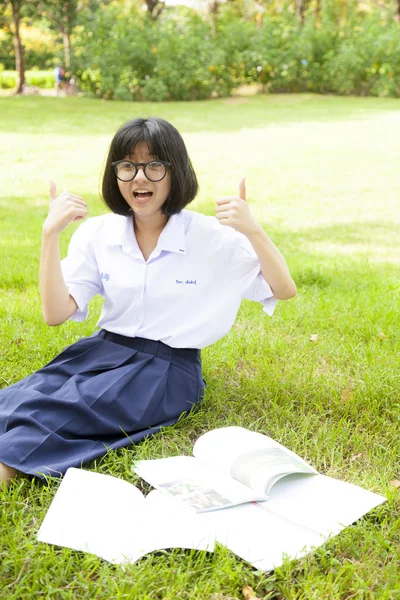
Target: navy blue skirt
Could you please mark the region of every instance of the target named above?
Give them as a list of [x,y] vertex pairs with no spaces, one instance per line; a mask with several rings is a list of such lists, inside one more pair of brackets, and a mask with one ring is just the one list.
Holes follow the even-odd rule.
[[174,349],[160,342],[138,338],[130,338],[101,330],[90,337],[84,338],[68,347],[46,366],[24,379],[0,391],[0,461],[25,473],[42,477],[47,475],[60,476],[70,467],[78,467],[105,454],[108,449],[117,449],[138,442],[177,421],[182,414],[191,410],[203,397],[204,387],[201,370],[200,351],[195,349]]

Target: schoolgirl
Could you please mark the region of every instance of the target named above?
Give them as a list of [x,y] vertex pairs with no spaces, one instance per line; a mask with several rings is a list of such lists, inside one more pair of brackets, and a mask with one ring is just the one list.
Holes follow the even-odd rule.
[[89,301],[98,293],[104,298],[98,331],[72,345],[40,370],[0,392],[0,483],[8,483],[18,471],[36,476],[61,475],[71,466],[79,466],[115,449],[137,442],[176,421],[202,399],[204,386],[201,369],[200,350],[225,335],[232,326],[242,298],[259,301],[271,316],[277,299],[294,297],[296,289],[283,257],[251,214],[246,199],[244,178],[239,182],[239,195],[217,198],[216,219],[183,209],[195,198],[198,188],[197,180],[182,137],[172,125],[161,118],[130,120],[119,129],[112,140],[106,164],[102,189],[104,200],[112,212],[86,220],[72,236],[67,258],[60,260],[59,241],[60,232],[73,221],[87,217],[87,205],[81,197],[67,192],[57,195],[55,183],[51,182],[49,212],[44,224],[40,270],[40,290],[45,321],[50,325],[58,325],[69,319],[82,322],[87,316]]

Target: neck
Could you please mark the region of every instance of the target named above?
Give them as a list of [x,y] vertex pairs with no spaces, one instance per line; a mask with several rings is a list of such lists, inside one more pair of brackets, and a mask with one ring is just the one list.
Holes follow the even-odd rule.
[[156,235],[161,233],[168,221],[169,217],[161,213],[155,217],[154,216],[150,219],[142,218],[135,215],[133,221],[135,234],[146,235]]

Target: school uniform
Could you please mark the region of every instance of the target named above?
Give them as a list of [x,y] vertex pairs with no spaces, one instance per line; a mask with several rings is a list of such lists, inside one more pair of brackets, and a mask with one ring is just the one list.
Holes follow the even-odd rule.
[[269,286],[261,275],[259,261],[246,237],[229,227],[223,227],[215,218],[185,210],[169,219],[151,256],[145,261],[135,238],[132,217],[109,214],[87,219],[72,236],[67,257],[61,263],[66,285],[79,307],[70,320],[81,321],[87,318],[89,301],[98,293],[105,299],[98,325],[100,330],[68,347],[44,368],[0,392],[0,461],[23,472],[39,476],[63,474],[69,466],[79,466],[104,454],[109,449],[116,449],[135,443],[175,422],[201,400],[204,391],[199,350],[223,337],[233,325],[242,297],[260,302],[267,314],[272,315],[276,301]]

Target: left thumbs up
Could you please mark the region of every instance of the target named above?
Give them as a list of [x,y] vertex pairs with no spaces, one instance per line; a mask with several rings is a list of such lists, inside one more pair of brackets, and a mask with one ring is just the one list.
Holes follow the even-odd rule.
[[246,187],[245,182],[246,184],[246,180],[245,176],[241,177],[241,178],[239,182],[239,197],[243,200],[247,202],[246,193]]
[[254,232],[260,227],[250,212],[249,206],[247,202],[246,191],[246,178],[242,177],[239,182],[238,187],[239,196],[225,196],[217,198],[216,203],[216,217],[219,221],[221,225],[227,225],[242,233],[247,236]]

